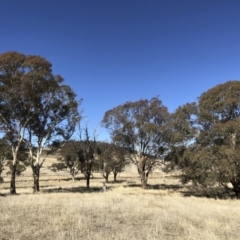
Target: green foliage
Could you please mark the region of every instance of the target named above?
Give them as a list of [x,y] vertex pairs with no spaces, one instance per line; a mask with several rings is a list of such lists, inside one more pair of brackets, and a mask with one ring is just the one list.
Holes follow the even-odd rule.
[[[24,172],[29,165],[28,156],[28,150],[26,144],[23,142],[21,142],[19,149],[17,153],[17,157],[18,161],[16,165],[16,173],[14,173],[18,176],[20,176],[22,172]],[[12,173],[13,167],[13,158],[11,150],[10,145],[6,145],[8,146],[8,151],[7,160],[5,165],[9,168],[9,171],[7,171],[8,176],[9,175]],[[8,137],[4,138],[7,139],[7,138]],[[9,144],[11,143],[6,143]]]
[[[26,169],[26,164],[25,166],[22,162],[18,162],[16,166],[16,173],[15,171],[16,176],[20,176],[22,172],[24,172]],[[10,175],[11,174],[13,169],[13,165],[12,161],[7,161],[6,166],[10,167],[9,168],[9,171],[7,171],[7,175]]]
[[7,52],[0,55],[0,127],[3,132],[8,135],[8,140],[11,146],[13,155],[13,162],[11,188],[15,194],[15,166],[20,165],[18,163],[20,155],[18,152],[23,141],[29,149],[29,157],[31,166],[35,175],[39,175],[39,173],[42,163],[39,162],[43,147],[54,139],[68,140],[72,135],[75,129],[76,124],[79,119],[78,108],[78,103],[75,99],[76,95],[72,89],[68,86],[63,84],[63,78],[59,75],[52,74],[52,64],[42,57],[34,55],[26,55],[16,52]]
[[[5,137],[0,139],[0,182],[4,180],[3,179],[1,176],[2,171],[7,167],[10,169],[5,173],[10,174],[12,169],[12,160],[13,160],[11,147],[9,142],[8,139],[7,134]],[[19,161],[21,161],[21,163],[17,165],[17,168],[16,175],[19,175],[26,169],[27,161],[26,162],[27,157],[26,148],[25,150],[24,144],[21,144],[18,154]]]
[[119,173],[123,172],[125,167],[129,162],[127,156],[127,151],[123,148],[118,146],[113,143],[98,142],[98,147],[99,150],[98,155],[98,160],[100,163],[102,167],[102,174],[104,178],[108,181],[108,177],[111,172],[113,172],[115,177]]
[[3,137],[1,140],[0,138],[0,183],[3,182],[3,177],[2,179],[1,175],[4,169],[4,166],[6,162],[7,158],[11,156],[11,149],[7,142]]
[[[165,125],[169,117],[169,114],[167,109],[158,98],[153,98],[150,100],[141,100],[134,102],[126,102],[126,103],[106,112],[102,121],[103,126],[110,130],[111,137],[114,143],[128,150],[129,154],[129,158],[137,167],[142,180],[142,187],[146,189],[148,174],[152,171],[154,166],[159,163],[159,159],[166,150],[165,133]],[[157,150],[161,149],[161,151]]]
[[[199,102],[191,105],[195,108],[191,108],[189,104],[179,108],[173,115],[173,123],[169,129],[171,139],[172,147],[166,159],[178,164],[182,171],[182,178],[183,182],[191,181],[196,185],[200,185],[206,188],[213,187],[218,184],[227,187],[227,183],[232,183],[233,190],[238,198],[240,195],[240,109],[240,81],[229,81],[224,84],[220,84],[204,93],[199,98]],[[185,109],[187,114],[183,114]]]
[[90,179],[92,175],[92,170],[99,170],[99,163],[95,161],[95,157],[98,151],[97,143],[95,140],[91,140],[88,131],[87,127],[79,130],[84,132],[84,136],[80,135],[80,140],[71,140],[65,143],[63,147],[62,146],[59,153],[60,155],[58,158],[58,163],[52,165],[50,168],[53,171],[59,171],[66,170],[71,176],[74,181],[74,179],[76,174],[80,172],[83,174],[87,181],[87,186],[89,189]]
[[75,148],[72,141],[69,141],[71,142],[65,144],[60,150],[60,156],[56,159],[58,159],[58,163],[54,163],[50,168],[51,170],[55,172],[60,171],[67,171],[71,176],[73,180],[75,180],[75,176],[77,175],[81,168],[81,164],[75,151]]

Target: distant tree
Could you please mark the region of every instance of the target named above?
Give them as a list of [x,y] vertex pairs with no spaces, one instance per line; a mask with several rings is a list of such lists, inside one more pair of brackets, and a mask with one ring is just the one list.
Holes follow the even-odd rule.
[[129,161],[126,149],[118,146],[115,146],[115,152],[114,150],[115,155],[112,162],[111,167],[112,165],[112,170],[114,177],[114,182],[117,182],[117,175],[120,173],[125,171],[125,167],[129,164]]
[[58,171],[65,171],[69,173],[73,181],[75,181],[75,177],[81,170],[81,164],[76,153],[75,154],[75,149],[73,141],[70,141],[62,147],[60,148],[60,152],[58,158],[57,157],[58,162],[57,163],[53,163],[50,169],[55,172]]
[[75,150],[78,156],[81,166],[81,171],[84,175],[86,180],[86,187],[89,188],[90,188],[90,179],[92,175],[92,169],[95,159],[96,161],[95,157],[97,153],[97,145],[96,138],[95,134],[93,134],[93,138],[90,137],[88,128],[87,125],[84,129],[79,128],[80,132],[80,136],[79,140],[75,146]]
[[61,170],[68,168],[71,175],[72,171],[72,176],[80,171],[84,176],[86,180],[86,187],[90,189],[90,179],[92,175],[92,171],[95,163],[96,157],[98,150],[95,131],[90,137],[89,130],[87,124],[83,129],[80,124],[81,120],[79,117],[78,124],[78,128],[75,133],[75,139],[68,142],[65,146],[61,148],[60,154],[62,158],[59,158],[60,162],[55,165],[51,167],[52,169],[57,167]]
[[140,100],[136,102],[128,102],[113,109],[106,112],[102,121],[103,125],[110,130],[112,140],[118,145],[124,148],[128,149],[128,156],[131,162],[137,166],[138,172],[141,178],[142,188],[147,188],[147,182],[149,174],[151,173],[155,165],[158,164],[161,157],[166,150],[167,145],[164,139],[165,131],[165,125],[169,117],[169,114],[167,109],[158,98],[153,98],[150,100]]
[[98,143],[99,151],[99,155],[98,160],[101,162],[102,166],[102,175],[106,181],[107,183],[110,173],[113,172],[114,176],[114,182],[118,181],[117,180],[117,175],[122,172],[123,172],[125,167],[128,163],[127,156],[126,152],[124,148],[119,147],[112,143],[108,143],[100,142],[102,143]]
[[112,171],[112,165],[111,167],[112,160],[114,157],[114,145],[109,143],[101,142],[102,143],[98,143],[98,160],[100,163],[102,167],[102,175],[104,178],[107,183],[108,181],[109,176]]

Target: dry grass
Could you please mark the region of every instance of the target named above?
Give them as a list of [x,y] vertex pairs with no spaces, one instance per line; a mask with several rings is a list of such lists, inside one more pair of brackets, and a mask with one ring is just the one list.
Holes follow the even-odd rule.
[[[42,178],[42,190],[40,194],[31,195],[31,176],[26,175],[18,179],[18,196],[11,196],[7,195],[0,197],[0,239],[22,240],[31,239],[92,239],[96,240],[105,239],[147,239],[145,240],[164,239],[238,239],[240,226],[240,206],[238,200],[219,200],[191,197],[184,197],[176,190],[170,189],[156,189],[142,190],[134,184],[130,185],[126,180],[138,183],[138,179],[129,174],[122,175],[118,184],[109,184],[110,190],[105,193],[99,192],[103,181],[97,173],[92,181],[92,192],[85,192],[85,180],[73,182],[67,180],[67,175],[61,176],[51,175],[49,182],[47,172]],[[156,174],[149,180],[152,185],[161,183],[160,175]],[[4,193],[8,192],[8,182],[0,185],[0,192]],[[167,183],[171,185],[179,183],[172,177]]]

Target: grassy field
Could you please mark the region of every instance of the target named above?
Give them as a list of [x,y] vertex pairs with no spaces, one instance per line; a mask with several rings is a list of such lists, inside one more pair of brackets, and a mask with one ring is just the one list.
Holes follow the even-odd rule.
[[201,198],[192,196],[186,197],[187,188],[181,186],[178,179],[172,176],[167,176],[167,182],[162,182],[161,173],[154,173],[149,180],[150,186],[148,190],[141,190],[139,186],[139,179],[136,174],[128,173],[121,174],[118,183],[112,183],[111,177],[107,192],[101,192],[103,179],[97,172],[91,180],[91,188],[88,192],[85,187],[85,180],[83,179],[72,182],[68,176],[62,173],[56,174],[43,169],[41,179],[41,193],[32,195],[32,180],[30,171],[17,179],[17,196],[8,196],[9,179],[5,177],[5,183],[0,185],[0,240],[52,239],[97,239],[147,239],[151,240],[158,239],[239,239],[240,219],[240,205],[238,200],[223,200],[208,198]]

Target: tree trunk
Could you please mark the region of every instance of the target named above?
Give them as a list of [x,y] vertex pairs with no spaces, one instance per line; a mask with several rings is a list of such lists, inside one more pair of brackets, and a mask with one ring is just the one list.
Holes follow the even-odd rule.
[[147,189],[147,182],[148,178],[145,173],[146,172],[142,172],[141,177],[141,185],[142,189]]
[[145,165],[142,161],[139,167],[138,165],[138,172],[140,176],[141,180],[141,185],[142,189],[147,189],[148,173],[145,172]]
[[107,174],[105,178],[107,184],[109,181],[108,182],[109,174]]
[[110,182],[108,181],[109,175],[111,173],[106,173],[105,175],[104,173],[102,174],[104,178],[106,183]]
[[90,187],[90,174],[87,174],[86,179],[86,186],[88,190]]
[[39,164],[35,164],[37,165],[32,166],[33,174],[34,185],[33,186],[33,192],[36,193],[40,191],[39,183],[40,173],[40,168]]
[[233,187],[233,190],[237,199],[240,199],[240,180],[239,182],[236,178],[236,180],[232,180],[231,182]]
[[12,195],[16,194],[16,187],[15,183],[16,175],[16,166],[17,168],[16,164],[13,163],[11,174],[10,189],[10,194]]
[[73,183],[75,180],[75,168],[73,167],[69,169],[71,170],[69,172],[71,176]]
[[117,182],[117,175],[118,173],[117,172],[113,172],[114,176],[114,182]]

